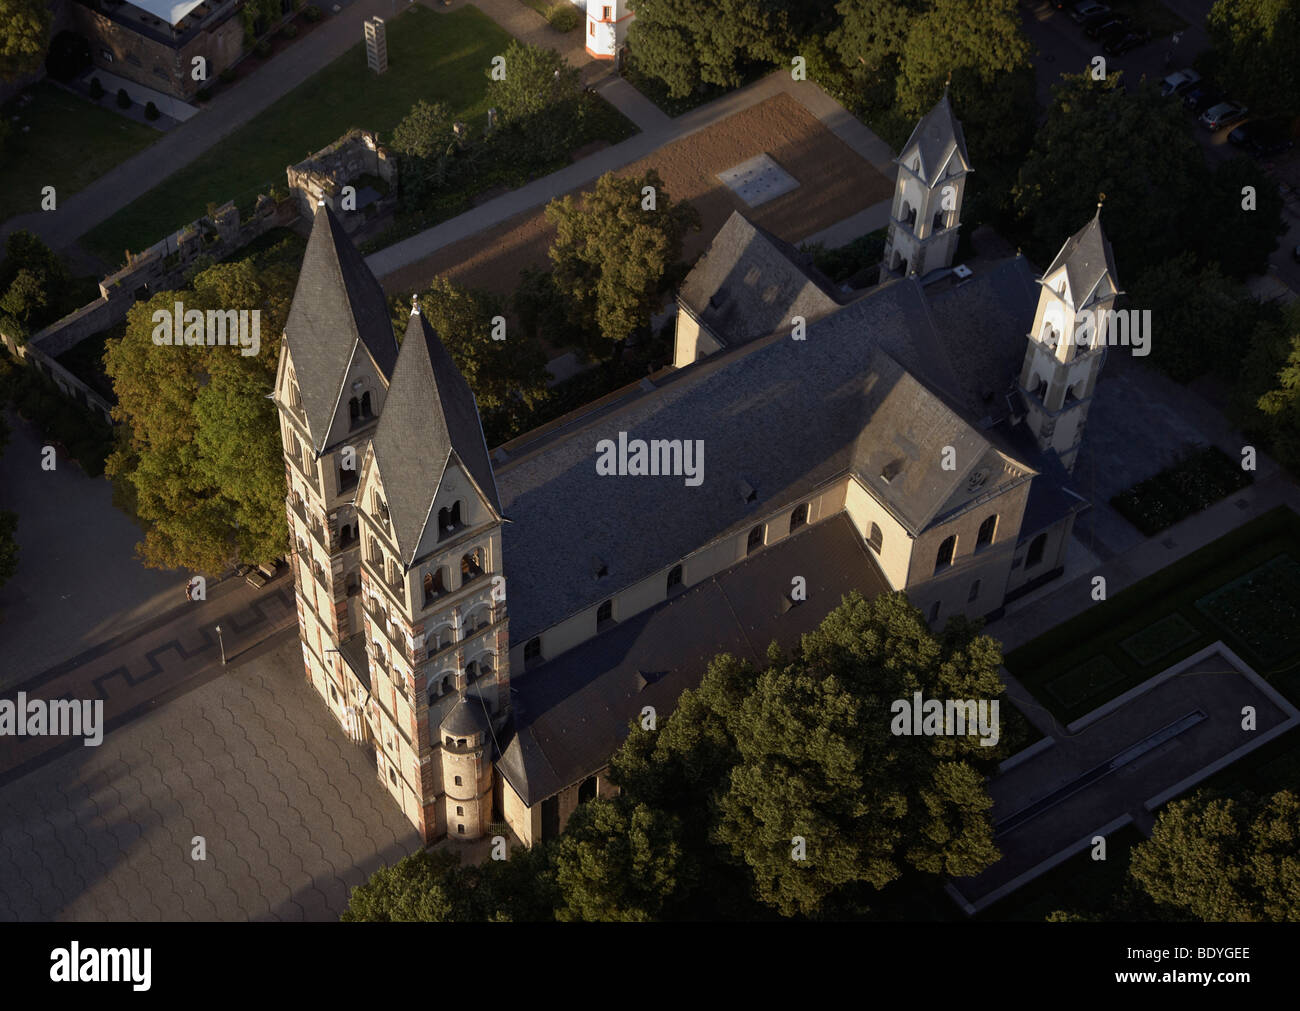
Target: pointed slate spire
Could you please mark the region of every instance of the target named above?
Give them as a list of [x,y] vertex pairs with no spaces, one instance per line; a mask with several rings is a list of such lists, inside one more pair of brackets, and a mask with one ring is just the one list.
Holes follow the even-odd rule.
[[495,480],[473,393],[419,307],[415,301],[372,444],[385,492],[399,552],[406,565],[413,561],[426,525],[437,520],[431,515],[433,502],[449,461],[455,459],[462,465],[494,511],[501,514]]
[[383,377],[390,380],[397,356],[397,347],[383,290],[331,210],[318,204],[284,333],[293,360],[310,434],[317,450],[322,449],[335,413],[350,362],[357,353],[367,354]]
[[1118,292],[1118,279],[1111,246],[1100,221],[1101,203],[1099,199],[1094,217],[1065,243],[1045,273],[1045,277],[1064,267],[1069,287],[1077,305],[1081,307],[1087,303],[1102,280],[1109,276],[1110,288]]
[[957,171],[971,171],[962,126],[954,115],[946,84],[944,92],[937,104],[921,119],[901,151],[897,162],[911,166],[914,155],[919,155],[920,163],[918,174],[927,185],[933,185],[940,177],[950,160],[957,158]]

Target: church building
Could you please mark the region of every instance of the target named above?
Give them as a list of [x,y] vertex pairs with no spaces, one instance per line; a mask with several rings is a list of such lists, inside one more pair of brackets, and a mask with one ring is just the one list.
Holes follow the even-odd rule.
[[[791,246],[734,212],[679,289],[674,368],[492,450],[485,441],[473,394],[415,302],[399,348],[380,287],[329,208],[318,208],[284,335],[274,398],[280,413],[304,672],[348,735],[374,753],[377,775],[425,839],[479,839],[506,824],[525,843],[557,835],[578,803],[613,791],[604,772],[633,720],[663,720],[720,651],[761,663],[772,640],[790,649],[850,592],[904,591],[937,629],[953,614],[996,617],[1007,602],[1060,575],[1075,516],[1088,505],[1069,477],[1104,356],[1104,326],[1082,347],[1072,339],[1077,312],[1106,313],[1121,292],[1098,214],[1067,241],[1041,278],[1021,255],[969,268],[954,263],[969,155],[946,95],[918,126],[901,153],[880,283],[863,293],[844,294]],[[656,454],[654,467],[601,468],[602,446],[641,444]],[[703,480],[682,471],[690,449]]]

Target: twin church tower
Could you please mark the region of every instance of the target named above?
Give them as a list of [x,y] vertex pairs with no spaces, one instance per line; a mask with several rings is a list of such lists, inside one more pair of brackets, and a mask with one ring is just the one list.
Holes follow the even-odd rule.
[[[284,335],[274,394],[284,447],[287,506],[303,663],[307,678],[355,741],[372,749],[378,776],[427,843],[444,837],[477,839],[508,815],[493,769],[510,715],[510,642],[502,550],[502,508],[474,396],[416,302],[399,349],[382,289],[330,210],[321,205],[316,214]],[[1072,465],[1102,358],[1101,346],[1078,347],[1070,338],[1078,311],[1106,312],[1119,294],[1108,244],[1096,216],[1062,248],[1044,276],[1018,386],[1039,445]],[[928,274],[953,265],[969,162],[962,133],[946,95],[917,127],[901,154],[881,278]]]

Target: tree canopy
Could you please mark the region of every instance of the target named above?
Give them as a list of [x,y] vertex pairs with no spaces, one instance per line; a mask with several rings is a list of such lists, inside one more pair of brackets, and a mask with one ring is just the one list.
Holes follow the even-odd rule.
[[414,200],[422,200],[445,183],[457,147],[452,113],[444,104],[419,100],[411,109],[394,130],[391,145],[400,157],[400,180],[405,193]]
[[1282,790],[1271,797],[1218,798],[1202,794],[1168,804],[1157,819],[1152,836],[1134,849],[1129,871],[1154,900],[1205,922],[1283,922],[1300,920],[1300,794]]
[[0,0],[0,79],[13,80],[39,69],[48,45],[53,14],[46,0]]
[[1217,0],[1205,21],[1213,47],[1217,73],[1232,94],[1256,110],[1295,116],[1300,112],[1300,6],[1294,0]]
[[688,229],[699,229],[699,214],[691,204],[673,201],[653,168],[640,177],[621,177],[609,172],[598,179],[595,189],[578,204],[570,195],[552,201],[546,208],[546,220],[557,228],[549,253],[554,266],[554,287],[571,300],[580,316],[580,327],[617,342],[649,324],[650,317],[658,308],[666,272],[682,255],[682,242]]

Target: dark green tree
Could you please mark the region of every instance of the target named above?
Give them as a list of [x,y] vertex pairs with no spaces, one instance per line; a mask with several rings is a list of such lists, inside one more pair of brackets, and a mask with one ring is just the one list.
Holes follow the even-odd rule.
[[1215,798],[1204,793],[1169,804],[1157,819],[1152,837],[1134,848],[1129,871],[1154,900],[1205,922],[1292,922],[1300,920],[1300,795],[1283,790],[1270,797]]
[[1206,205],[1206,220],[1215,222],[1215,227],[1201,229],[1203,262],[1217,262],[1223,273],[1238,280],[1267,272],[1270,254],[1277,248],[1279,237],[1286,234],[1287,226],[1283,217],[1284,202],[1275,179],[1264,173],[1255,159],[1242,155],[1220,163],[1213,172],[1210,198]]
[[1085,74],[1067,77],[1053,88],[1053,103],[1022,168],[1014,194],[1015,207],[1028,232],[1029,258],[1046,266],[1067,239],[1093,217],[1100,193],[1107,195],[1102,220],[1122,276],[1134,277],[1202,244],[1201,219],[1187,216],[1185,208],[1203,205],[1210,184],[1203,157],[1178,102],[1165,102],[1149,84],[1127,95],[1113,77],[1099,82]]
[[1206,25],[1214,50],[1214,62],[1219,76],[1232,94],[1258,111],[1283,114],[1293,117],[1300,113],[1300,8],[1294,0],[1217,0],[1207,17]]
[[0,79],[12,81],[39,68],[49,42],[52,14],[47,0],[0,0]]
[[754,62],[790,64],[793,38],[788,8],[775,0],[633,0],[632,8],[636,15],[628,31],[628,45],[640,69],[662,80],[673,98],[685,98],[705,83],[730,88],[742,84],[747,67]]
[[457,148],[453,117],[446,105],[419,100],[411,109],[394,130],[391,144],[399,156],[400,180],[405,196],[414,201],[423,201],[445,183]]
[[460,922],[470,919],[470,896],[460,885],[460,862],[457,854],[444,850],[436,852],[422,850],[389,866],[380,867],[365,884],[353,888],[347,908],[339,919],[344,922]]
[[651,314],[659,307],[666,271],[680,259],[686,230],[699,228],[699,214],[690,203],[672,201],[655,169],[639,177],[622,177],[606,172],[580,205],[568,196],[552,201],[546,208],[546,219],[557,231],[549,251],[556,289],[571,300],[580,312],[580,327],[588,332],[598,332],[611,341],[621,341],[648,325]]
[[1294,474],[1300,474],[1300,302],[1293,302],[1277,319],[1264,318],[1255,326],[1234,392],[1232,407],[1233,418],[1242,429],[1253,437],[1263,440],[1273,455]]

